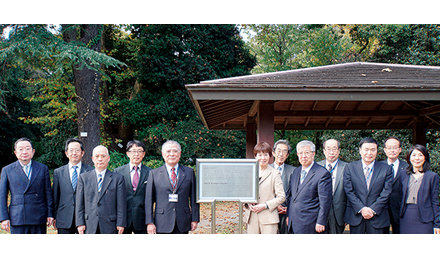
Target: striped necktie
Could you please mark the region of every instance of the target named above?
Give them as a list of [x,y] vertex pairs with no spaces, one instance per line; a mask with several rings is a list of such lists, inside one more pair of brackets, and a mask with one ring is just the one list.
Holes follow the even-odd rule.
[[78,174],[77,170],[78,166],[72,166],[73,170],[72,177],[72,187],[74,191],[76,190],[78,175]]
[[101,190],[103,181],[103,177],[101,173],[99,173],[98,176],[98,192],[102,191]]
[[302,184],[306,176],[307,172],[304,170],[302,170],[301,173],[300,184]]

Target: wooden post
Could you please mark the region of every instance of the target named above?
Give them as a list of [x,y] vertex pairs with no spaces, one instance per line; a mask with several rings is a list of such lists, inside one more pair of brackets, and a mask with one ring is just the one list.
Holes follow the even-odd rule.
[[[273,147],[274,141],[274,101],[260,101],[258,106],[257,117],[257,142],[261,142],[263,141],[269,143],[270,146]],[[271,162],[272,164],[273,159],[272,157]]]
[[426,128],[426,124],[423,118],[418,118],[413,128],[413,144],[420,144],[426,146],[427,141],[426,138],[426,133],[427,129]]
[[248,119],[246,126],[246,158],[248,159],[252,159],[254,158],[253,153],[253,149],[257,142],[256,130],[257,128],[255,121],[252,119]]

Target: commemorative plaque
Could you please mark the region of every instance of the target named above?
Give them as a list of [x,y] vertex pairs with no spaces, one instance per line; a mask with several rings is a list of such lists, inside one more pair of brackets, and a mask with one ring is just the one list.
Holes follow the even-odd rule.
[[196,187],[197,193],[197,203],[211,202],[211,234],[216,233],[216,226],[215,222],[216,216],[216,201],[239,201],[239,233],[242,234],[243,222],[243,203],[256,203],[258,196],[258,187],[259,167],[256,159],[196,159],[197,177],[197,183]]
[[258,196],[258,165],[257,160],[253,159],[197,159],[197,202],[228,201],[238,201],[252,203],[256,203]]

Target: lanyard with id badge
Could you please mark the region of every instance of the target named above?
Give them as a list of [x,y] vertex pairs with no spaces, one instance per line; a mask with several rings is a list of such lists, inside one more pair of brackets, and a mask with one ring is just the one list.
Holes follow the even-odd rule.
[[178,201],[178,194],[175,194],[176,190],[177,182],[177,176],[175,172],[175,168],[172,168],[171,171],[171,182],[173,193],[171,194],[169,194],[169,202],[172,202],[177,203]]

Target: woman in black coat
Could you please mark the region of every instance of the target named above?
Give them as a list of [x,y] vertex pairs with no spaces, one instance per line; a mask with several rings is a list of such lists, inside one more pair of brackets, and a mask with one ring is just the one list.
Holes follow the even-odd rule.
[[439,195],[439,177],[437,173],[430,171],[430,165],[429,154],[426,148],[421,145],[417,144],[409,150],[406,159],[409,165],[406,174],[401,175],[402,189],[402,203],[400,215],[400,226],[402,234],[431,234],[433,233],[440,234],[440,222]]

